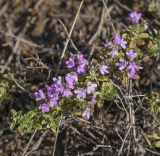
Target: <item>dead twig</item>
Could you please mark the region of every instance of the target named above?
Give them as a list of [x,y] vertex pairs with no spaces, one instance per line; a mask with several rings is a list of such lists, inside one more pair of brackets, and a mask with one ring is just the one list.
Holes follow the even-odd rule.
[[27,90],[21,86],[10,73],[10,76],[12,79],[21,90],[25,92]]
[[[64,31],[66,32],[68,39],[69,37],[69,33],[66,27],[62,21],[63,20],[58,19],[58,20],[64,29]],[[70,39],[72,45],[75,50],[78,51],[78,49],[73,42],[73,41],[74,40]]]
[[131,11],[133,10],[131,9],[126,5],[122,4],[119,0],[114,0],[115,3],[123,9],[130,12]]
[[153,151],[147,148],[145,148],[145,150],[155,155],[159,155],[158,156],[160,155],[160,153]]
[[92,44],[97,37],[98,36],[100,35],[104,21],[105,13],[105,9],[103,8],[102,10],[101,17],[97,30],[91,38],[88,43],[90,46]]
[[44,132],[43,133],[37,142],[30,151],[25,154],[25,156],[27,156],[31,154],[32,152],[38,149],[43,139],[47,133],[47,130]]
[[131,128],[131,126],[129,126],[129,128],[124,138],[120,149],[118,153],[118,155],[121,155],[125,142],[130,132]]
[[30,139],[23,152],[22,156],[26,156],[25,155],[31,143],[32,142],[35,135],[37,131],[35,130]]
[[[108,0],[105,2],[105,0],[102,0],[102,2],[105,8],[108,15],[110,21],[112,21],[112,20],[109,9],[108,10],[107,4]],[[116,30],[114,26],[113,22],[111,22],[111,25],[114,32],[114,34],[116,34]]]

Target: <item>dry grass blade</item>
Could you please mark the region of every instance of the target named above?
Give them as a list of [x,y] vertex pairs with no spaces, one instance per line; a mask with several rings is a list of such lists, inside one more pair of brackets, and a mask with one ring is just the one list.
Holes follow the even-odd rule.
[[31,143],[32,142],[35,135],[37,131],[35,130],[30,139],[23,152],[22,156],[26,156],[25,155]]

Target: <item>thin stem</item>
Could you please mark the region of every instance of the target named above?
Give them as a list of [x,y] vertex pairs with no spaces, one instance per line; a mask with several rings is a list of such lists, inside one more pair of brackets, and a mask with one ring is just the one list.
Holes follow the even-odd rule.
[[26,153],[35,135],[37,131],[35,130],[30,139],[23,152],[22,156],[25,156]]
[[[105,2],[105,0],[102,0],[102,2],[107,12],[109,19],[109,20],[112,20],[111,16],[108,9],[107,4],[108,0]],[[116,34],[116,30],[114,25],[112,21],[111,21],[111,25],[114,32],[114,34]]]
[[60,129],[63,117],[63,116],[62,114],[59,122],[59,125],[57,129],[55,140],[54,145],[52,156],[55,156],[56,146],[59,132],[59,128]]

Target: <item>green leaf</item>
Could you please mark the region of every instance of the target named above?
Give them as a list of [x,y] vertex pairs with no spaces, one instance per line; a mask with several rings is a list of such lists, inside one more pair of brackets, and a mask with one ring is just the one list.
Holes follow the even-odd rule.
[[104,100],[100,100],[96,102],[98,103],[97,104],[98,108],[102,108],[104,104]]
[[42,125],[39,123],[35,123],[34,125],[35,129],[40,130],[42,129]]
[[47,121],[46,120],[42,120],[41,124],[43,125],[47,124]]
[[129,47],[131,48],[135,48],[136,46],[136,42],[132,40],[131,42],[130,40]]
[[151,134],[147,135],[148,138],[153,139],[158,139],[156,140],[160,139],[160,135],[159,137],[158,134],[154,133],[155,134]]
[[115,89],[115,85],[114,87],[113,84],[109,82],[104,82],[102,85],[102,86],[99,97],[101,98],[99,99],[110,101],[114,99],[117,92],[116,87]]
[[140,36],[140,38],[148,38],[150,36],[146,33],[141,33]]
[[155,146],[156,148],[160,148],[160,141],[156,141],[158,142],[155,142]]
[[137,42],[137,45],[141,46],[145,44],[145,41],[143,39],[139,39]]

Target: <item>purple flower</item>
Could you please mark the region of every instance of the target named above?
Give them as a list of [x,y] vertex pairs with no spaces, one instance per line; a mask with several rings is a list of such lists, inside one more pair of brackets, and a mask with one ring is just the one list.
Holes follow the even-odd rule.
[[137,56],[137,52],[136,54],[133,50],[128,51],[130,52],[126,52],[126,55],[129,57],[130,61],[133,61],[136,56]]
[[77,71],[79,73],[85,73],[86,69],[87,69],[88,61],[85,59],[83,54],[77,54],[77,64],[78,62]]
[[55,84],[56,91],[62,93],[63,93],[64,87],[61,83],[56,83],[58,84]]
[[62,77],[60,76],[57,77],[59,78],[53,78],[54,85],[55,84],[62,84]]
[[64,87],[61,80],[62,79],[60,75],[58,78],[58,79],[53,78],[55,90],[58,92],[63,93]]
[[86,90],[82,88],[80,88],[73,91],[75,92],[73,93],[77,94],[77,98],[80,99],[81,98],[85,99],[86,97]]
[[36,98],[36,101],[41,101],[39,100],[45,99],[45,95],[43,91],[43,90],[40,89],[40,90],[34,93]]
[[97,86],[98,85],[90,82],[88,82],[87,85],[87,93],[89,94],[96,91]]
[[105,58],[102,56],[100,56],[100,59],[104,61]]
[[59,78],[53,78],[53,82],[54,82],[53,86],[54,86],[56,92],[58,92],[62,93],[64,89],[62,82],[62,77],[60,76],[57,77]]
[[68,82],[70,83],[66,83],[66,87],[70,89],[74,89],[75,85],[75,82]]
[[87,104],[95,104],[96,102],[96,95],[93,95],[91,100],[87,102],[89,103]]
[[119,45],[124,49],[126,48],[126,46],[127,42],[118,34],[116,34],[116,36],[114,38],[113,42]]
[[77,72],[80,73],[85,73],[87,67],[86,64],[79,64],[81,65],[77,66]]
[[51,98],[55,97],[53,98],[58,97],[59,93],[54,86],[55,85],[49,85],[51,86],[47,85],[46,86],[47,93],[50,98]]
[[141,19],[142,14],[135,11],[129,14],[129,16],[131,21],[135,23],[139,23],[140,17]]
[[108,55],[111,55],[113,57],[118,56],[118,51],[113,49],[112,51],[108,52]]
[[127,68],[127,69],[136,70],[143,69],[143,67],[139,66],[137,66],[135,62],[131,62]]
[[54,95],[55,91],[55,90],[54,86],[50,85],[46,85],[46,88],[48,96],[51,97]]
[[72,58],[68,58],[70,59],[66,61],[67,68],[71,68],[75,66],[74,60]]
[[82,115],[84,117],[88,118],[89,120],[90,116],[90,109],[86,109],[86,111],[85,109]]
[[106,42],[105,44],[104,42],[104,47],[108,47],[113,45],[113,43],[111,42]]
[[66,88],[63,92],[62,97],[68,97],[73,95],[71,91],[67,89]]
[[62,79],[61,75],[60,77],[59,75],[58,78],[53,77],[53,79],[52,79],[54,83],[61,83]]
[[67,81],[72,81],[77,82],[78,80],[78,76],[76,72],[71,72],[67,74],[65,78],[66,81],[69,82]]
[[53,98],[51,99],[50,100],[50,107],[53,107],[58,105],[59,103],[57,98]]
[[39,106],[39,110],[43,111],[42,112],[42,113],[49,112],[49,106],[45,103],[44,103]]
[[117,64],[115,65],[119,67],[119,70],[124,70],[122,69],[126,68],[127,64],[125,60],[122,58],[120,58],[119,62],[115,63]]
[[86,61],[83,54],[77,54],[77,60],[78,64],[82,64]]
[[133,79],[135,78],[136,75],[137,77],[137,71],[133,69],[131,69],[128,73],[129,77]]
[[78,78],[77,73],[73,72],[68,73],[65,77],[66,83],[67,88],[69,88],[73,89],[75,84],[78,80]]
[[53,85],[46,85],[46,88],[47,92],[49,95],[53,93],[54,94],[55,93],[55,89]]
[[109,73],[108,68],[108,66],[107,65],[103,65],[100,67],[100,71],[102,75],[107,74],[105,73]]
[[136,74],[137,76],[137,72],[139,69],[143,69],[143,67],[137,66],[135,62],[131,62],[127,68],[128,70],[129,68],[129,73],[128,74],[130,78],[135,78]]

